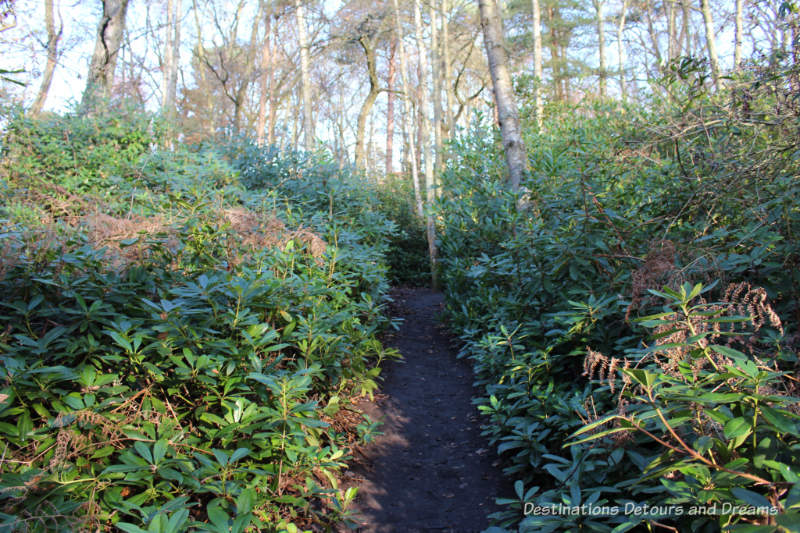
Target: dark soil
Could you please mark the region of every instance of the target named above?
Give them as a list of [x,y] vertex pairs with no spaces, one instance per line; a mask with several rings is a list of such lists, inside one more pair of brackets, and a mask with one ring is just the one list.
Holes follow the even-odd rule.
[[401,328],[387,339],[387,343],[401,352],[405,360],[389,363],[383,370],[385,381],[376,402],[365,402],[359,407],[374,420],[383,420],[382,435],[372,444],[361,449],[363,456],[354,467],[354,473],[362,478],[356,504],[361,532],[476,532],[488,527],[487,515],[496,510],[493,498],[508,494],[493,452],[480,434],[478,413],[471,401],[476,392],[472,387],[472,372],[467,361],[457,359],[453,344],[439,324],[437,315],[442,305],[442,294],[426,289],[398,289],[393,294],[396,305],[395,315],[404,319]]

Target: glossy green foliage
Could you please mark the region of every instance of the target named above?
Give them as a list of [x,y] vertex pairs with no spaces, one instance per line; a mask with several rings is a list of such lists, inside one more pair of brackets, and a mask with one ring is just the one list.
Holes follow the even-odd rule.
[[[395,226],[374,207],[376,195],[370,185],[321,161],[257,150],[247,143],[218,150],[182,147],[170,152],[153,148],[140,119],[52,117],[40,123],[21,119],[5,140],[7,153],[19,165],[6,179],[5,231],[0,238],[3,255],[0,312],[0,442],[0,531],[72,531],[116,527],[125,532],[244,531],[256,527],[263,531],[330,530],[336,524],[351,524],[350,507],[356,490],[339,487],[337,474],[350,457],[352,443],[373,438],[377,428],[368,419],[355,428],[337,423],[356,395],[371,395],[377,386],[382,361],[397,354],[382,347],[376,335],[388,323],[382,314],[387,289],[385,251]],[[82,204],[69,213],[25,203],[35,183],[22,178],[23,169],[60,186],[47,197],[73,195],[117,215],[159,217],[159,231],[146,230],[101,248],[88,230],[68,218],[92,216]],[[239,179],[250,167],[235,151],[266,159],[294,182],[261,184]],[[261,226],[240,228],[221,215],[235,208],[260,221],[280,220],[274,236]],[[33,137],[29,141],[18,136],[23,125]]]
[[[786,80],[784,73],[757,66],[741,76],[737,91],[708,95],[695,84],[699,64],[679,62],[663,82],[671,98],[651,100],[649,109],[607,103],[565,108],[551,106],[541,133],[532,124],[525,128],[531,171],[520,195],[505,190],[503,158],[496,132],[477,123],[452,145],[439,204],[442,277],[450,322],[464,341],[462,354],[473,362],[477,384],[485,393],[476,403],[485,416],[485,434],[497,449],[516,494],[494,518],[499,526],[527,531],[624,531],[660,520],[682,531],[714,531],[754,521],[768,529],[793,530],[797,517],[797,389],[791,377],[797,369],[796,319],[800,297],[798,242],[800,223],[797,149],[786,135],[799,122],[795,107],[775,100],[774,89]],[[740,514],[685,517],[563,515],[558,517],[525,515],[525,505],[717,504],[770,504],[780,516],[744,517]],[[772,304],[785,323],[756,325],[755,311],[729,312],[734,298],[727,285],[747,281]],[[711,334],[688,333],[659,352],[654,348],[676,331],[688,331],[687,323],[713,331],[714,323],[737,332],[711,341]],[[681,361],[665,367],[666,353],[681,353]],[[662,312],[653,320],[637,321],[637,317]]]

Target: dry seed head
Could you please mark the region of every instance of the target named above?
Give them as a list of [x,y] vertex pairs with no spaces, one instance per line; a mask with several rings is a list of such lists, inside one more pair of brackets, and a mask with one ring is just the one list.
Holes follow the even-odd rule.
[[611,393],[613,394],[615,391],[615,387],[616,375],[617,367],[620,361],[618,358],[612,357],[610,361],[607,378]]

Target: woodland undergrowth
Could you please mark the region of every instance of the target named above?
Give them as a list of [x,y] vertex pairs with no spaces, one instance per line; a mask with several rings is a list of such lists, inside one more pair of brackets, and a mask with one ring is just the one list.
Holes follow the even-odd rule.
[[[463,340],[462,356],[471,359],[483,397],[476,402],[484,417],[484,432],[497,451],[516,497],[502,500],[504,510],[494,515],[495,530],[544,531],[797,531],[800,526],[800,426],[798,357],[800,196],[798,128],[800,113],[792,80],[797,76],[777,58],[751,65],[720,91],[710,94],[706,65],[688,57],[670,63],[647,106],[602,102],[546,108],[543,129],[536,128],[531,97],[523,110],[531,169],[522,194],[512,194],[506,189],[503,159],[496,134],[480,119],[453,144],[442,182],[439,207],[441,264],[449,324]],[[531,512],[558,506],[620,509],[619,514]],[[690,516],[692,506],[716,510],[706,515]]]
[[378,197],[373,184],[319,156],[259,148],[245,140],[210,146],[166,146],[158,120],[146,113],[133,111],[113,114],[46,116],[35,121],[17,113],[9,118],[2,142],[3,231],[0,237],[0,443],[0,531],[212,531],[216,532],[326,530],[352,522],[350,506],[357,489],[340,487],[340,477],[355,447],[373,438],[378,425],[359,414],[352,400],[377,388],[381,362],[398,354],[383,347],[376,336],[389,323],[383,312],[388,286],[385,252],[397,227],[376,208]]

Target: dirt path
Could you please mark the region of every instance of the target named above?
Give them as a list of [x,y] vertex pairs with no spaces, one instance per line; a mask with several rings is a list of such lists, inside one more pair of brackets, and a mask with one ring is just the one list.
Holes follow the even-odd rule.
[[491,464],[495,457],[480,434],[477,411],[470,401],[473,395],[472,376],[468,362],[456,359],[456,352],[436,319],[443,301],[441,294],[425,289],[399,289],[393,295],[404,322],[400,329],[387,342],[403,354],[405,361],[390,363],[385,369],[381,400],[360,406],[375,420],[384,420],[383,435],[364,450],[365,456],[356,467],[356,473],[364,478],[360,485],[357,508],[363,518],[361,532],[477,532],[488,526],[486,516],[495,510],[494,498],[504,492],[500,469]]

